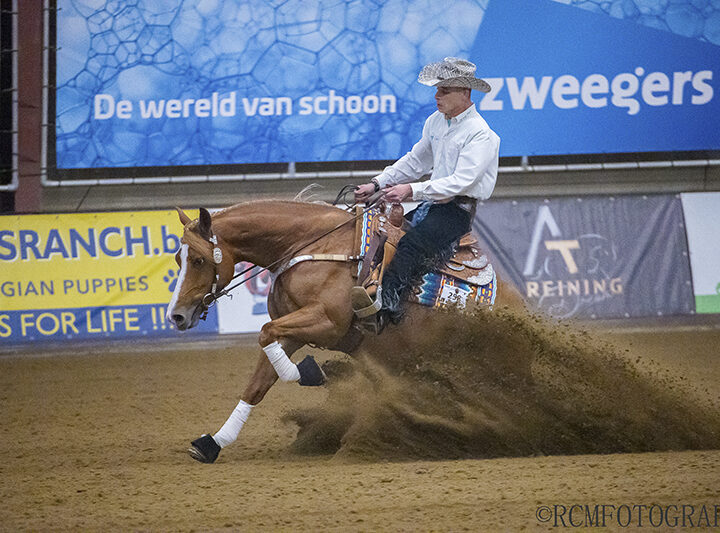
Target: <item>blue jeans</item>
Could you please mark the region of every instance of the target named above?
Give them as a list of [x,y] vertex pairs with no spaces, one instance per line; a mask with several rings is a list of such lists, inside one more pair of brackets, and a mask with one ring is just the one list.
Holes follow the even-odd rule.
[[[383,275],[382,292],[383,307],[393,313],[400,313],[401,306],[413,288],[420,283],[423,275],[435,267],[442,259],[446,259],[451,252],[455,243],[471,229],[471,214],[454,203],[450,202],[442,204],[432,204],[425,217],[406,233],[400,240],[393,259]],[[411,218],[415,211],[406,214],[406,218]]]

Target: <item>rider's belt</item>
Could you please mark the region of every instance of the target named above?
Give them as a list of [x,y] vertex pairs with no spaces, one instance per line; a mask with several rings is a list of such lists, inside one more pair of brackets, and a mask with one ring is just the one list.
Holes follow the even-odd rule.
[[454,203],[464,210],[474,214],[477,204],[478,199],[467,196],[456,196],[453,200]]

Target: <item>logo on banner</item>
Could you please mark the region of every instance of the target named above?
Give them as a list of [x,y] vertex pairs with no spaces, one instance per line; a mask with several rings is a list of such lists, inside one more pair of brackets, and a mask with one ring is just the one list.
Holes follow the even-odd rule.
[[[180,238],[172,229],[177,227],[176,213],[169,211],[149,211],[145,212],[88,213],[53,215],[31,215],[0,217],[0,332],[0,338],[16,342],[52,339],[163,335],[169,333],[170,327],[165,320],[165,305],[176,283],[177,275],[172,257],[179,247]],[[217,331],[217,315],[213,315],[200,327],[206,331]]]
[[[531,243],[525,263],[523,273],[525,280],[525,296],[555,316],[569,317],[574,315],[584,306],[623,294],[623,281],[621,277],[613,277],[614,266],[619,259],[615,245],[605,237],[596,233],[587,233],[569,238],[563,234],[549,207],[544,205],[539,208],[532,235]],[[551,238],[543,237],[547,228]]]
[[647,73],[644,67],[636,67],[634,71],[621,73],[609,78],[602,74],[592,74],[582,79],[570,74],[562,75],[556,78],[541,75],[539,84],[536,77],[526,76],[519,81],[517,77],[497,78],[486,78],[493,90],[485,95],[479,105],[481,111],[499,111],[505,109],[507,102],[512,110],[541,109],[550,106],[566,110],[581,107],[596,109],[610,106],[626,109],[627,115],[637,115],[643,105],[652,107],[690,105],[698,106],[708,104],[714,98],[714,90],[712,85],[713,73],[710,69],[694,72],[690,70],[667,73],[655,71]]

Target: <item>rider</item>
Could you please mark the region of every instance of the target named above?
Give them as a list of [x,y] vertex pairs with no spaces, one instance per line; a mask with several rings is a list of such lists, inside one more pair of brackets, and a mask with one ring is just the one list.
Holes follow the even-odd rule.
[[[397,324],[403,316],[402,305],[412,289],[427,271],[444,256],[450,252],[457,241],[470,230],[477,202],[489,198],[495,186],[498,168],[499,137],[478,113],[471,98],[472,89],[488,93],[491,89],[487,82],[475,77],[476,66],[469,61],[449,56],[442,61],[425,65],[418,77],[419,83],[437,88],[435,96],[437,110],[425,122],[421,138],[408,153],[369,182],[355,189],[356,202],[364,202],[380,189],[384,191],[384,199],[391,204],[398,204],[406,200],[421,201],[418,207],[406,215],[412,226],[400,240],[393,259],[383,275],[381,295],[382,307],[377,313],[378,331],[382,330],[389,320]],[[430,179],[421,183],[417,180],[430,173]]]

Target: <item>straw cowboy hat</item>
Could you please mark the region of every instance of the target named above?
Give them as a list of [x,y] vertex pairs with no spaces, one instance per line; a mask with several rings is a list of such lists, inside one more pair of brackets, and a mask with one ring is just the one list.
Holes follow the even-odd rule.
[[452,57],[446,57],[443,61],[429,64],[422,68],[417,80],[422,84],[429,86],[444,87],[457,87],[474,89],[486,93],[491,91],[490,85],[484,80],[475,77],[476,66],[471,62],[463,59]]

